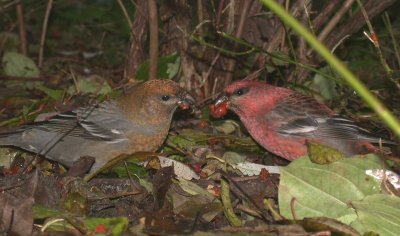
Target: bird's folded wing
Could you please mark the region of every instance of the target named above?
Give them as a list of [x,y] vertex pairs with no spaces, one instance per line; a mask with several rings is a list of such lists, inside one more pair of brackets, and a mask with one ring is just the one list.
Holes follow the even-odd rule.
[[267,119],[273,120],[277,124],[275,128],[277,132],[283,135],[287,135],[302,136],[312,138],[322,138],[348,140],[360,140],[377,143],[380,142],[392,144],[396,144],[394,142],[376,137],[367,130],[361,127],[356,125],[353,121],[338,115],[332,115],[325,107],[314,100],[310,99],[302,99],[291,97],[269,112]]
[[125,133],[130,121],[126,120],[119,109],[109,102],[106,103],[98,104],[91,106],[81,108],[71,111],[59,114],[46,121],[37,123],[32,127],[50,132],[60,133],[66,136],[77,137],[93,140],[99,140],[111,142],[118,142],[126,139]]
[[281,134],[302,136],[316,138],[338,139],[345,140],[359,140],[377,143],[381,142],[391,144],[396,144],[395,142],[377,137],[373,135],[368,131],[362,127],[358,126],[352,121],[345,118],[339,116],[319,118],[313,118],[310,116],[305,117],[292,120],[286,124],[281,126],[278,131]]

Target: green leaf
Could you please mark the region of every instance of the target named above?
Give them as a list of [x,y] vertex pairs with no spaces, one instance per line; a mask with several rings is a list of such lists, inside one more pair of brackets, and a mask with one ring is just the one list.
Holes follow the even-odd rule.
[[360,201],[356,201],[352,202],[352,206],[355,208],[358,218],[352,225],[355,228],[361,233],[372,231],[377,233],[382,236],[395,236],[399,235],[400,231],[400,198],[396,196],[390,195],[378,194],[368,196]]
[[320,164],[327,164],[332,163],[338,160],[345,158],[345,155],[341,153],[341,152],[334,148],[317,143],[313,142],[307,142],[307,147],[309,155],[310,160],[315,163]]
[[292,210],[298,220],[307,217],[315,217],[324,216],[336,219],[344,223],[349,224],[357,218],[355,210],[351,207],[350,203],[354,201],[360,200],[369,195],[375,194],[380,192],[380,183],[371,177],[367,176],[364,172],[368,169],[381,169],[383,165],[378,156],[372,154],[361,157],[361,156],[343,159],[327,165],[321,165],[312,163],[309,158],[304,157],[294,161],[286,167],[281,168],[281,178],[279,188],[279,203],[280,213],[287,218],[293,218]]
[[107,233],[108,236],[110,231],[112,236],[113,235],[120,235],[127,230],[128,224],[129,223],[128,218],[124,217],[116,217],[114,218],[88,218],[84,219],[84,221],[86,225],[91,232],[96,232],[97,227],[100,225],[104,225],[105,229]]
[[61,210],[56,209],[54,208],[50,208],[43,205],[38,204],[34,204],[32,209],[34,214],[34,219],[43,219],[51,217],[61,217],[59,216],[65,213]]
[[289,64],[290,58],[283,52],[277,51],[270,54],[272,55],[272,56],[270,61],[269,61],[265,63],[265,67],[267,72],[270,73],[274,72],[278,66],[284,66]]
[[112,88],[110,86],[107,82],[107,81],[99,77],[93,77],[88,77],[86,78],[82,77],[78,77],[75,82],[75,84],[70,86],[67,91],[68,93],[72,95],[78,93],[78,92],[82,94],[89,94],[104,95],[109,93],[112,92]]
[[243,163],[246,159],[246,157],[235,152],[229,151],[228,151],[224,153],[223,158],[227,163],[232,164]]
[[[312,80],[311,84],[311,88],[315,90],[315,91],[319,91],[321,96],[326,100],[330,100],[338,96],[337,87],[337,82],[322,75],[318,73],[316,73],[316,74]],[[326,67],[320,69],[320,71],[329,75],[331,75],[334,77],[338,77],[337,73],[334,73],[330,66],[326,66]]]
[[83,215],[84,215],[87,210],[88,202],[87,198],[77,191],[71,191],[73,192],[69,192],[65,198],[64,201],[61,202],[62,207],[69,212],[72,212],[76,214]]
[[172,79],[173,78],[178,74],[181,64],[181,62],[180,57],[177,57],[174,63],[171,63],[167,64],[167,68],[166,72],[168,75],[168,79]]
[[129,174],[138,176],[138,178],[143,178],[148,176],[148,174],[145,167],[132,163],[126,162],[126,166],[124,163],[119,164],[112,168],[112,172],[116,173],[120,179],[121,178],[129,177],[128,172]]
[[[173,53],[173,54],[159,58],[157,69],[157,78],[160,79],[166,79],[171,78],[175,75],[173,75],[173,71],[170,67],[170,64],[176,64],[179,57],[179,55],[175,53]],[[147,59],[145,62],[141,64],[137,71],[136,78],[137,80],[144,81],[148,80],[149,65],[149,61]]]
[[57,101],[61,101],[63,97],[64,93],[64,91],[63,90],[55,89],[51,89],[46,87],[41,84],[38,84],[34,87],[37,89],[43,92],[48,96],[52,98],[53,100]]
[[240,128],[240,125],[236,122],[232,120],[224,120],[219,124],[217,124],[214,126],[217,131],[222,133],[225,134],[230,134],[236,131]]
[[39,76],[39,70],[33,60],[19,53],[13,52],[6,52],[3,57],[2,62],[4,70],[5,75],[12,76],[31,77],[35,77]]

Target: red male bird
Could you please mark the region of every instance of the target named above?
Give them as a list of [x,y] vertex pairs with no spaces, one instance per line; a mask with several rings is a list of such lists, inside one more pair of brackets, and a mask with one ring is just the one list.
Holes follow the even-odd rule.
[[244,80],[230,84],[216,102],[214,108],[218,111],[223,113],[225,106],[237,114],[254,139],[267,150],[288,160],[293,160],[298,158],[307,154],[306,140],[323,144],[335,148],[348,156],[377,151],[378,149],[371,144],[380,142],[393,143],[373,136],[366,130],[358,126],[352,121],[338,115],[332,110],[325,105],[318,102],[313,98],[286,88],[278,87],[257,81]]

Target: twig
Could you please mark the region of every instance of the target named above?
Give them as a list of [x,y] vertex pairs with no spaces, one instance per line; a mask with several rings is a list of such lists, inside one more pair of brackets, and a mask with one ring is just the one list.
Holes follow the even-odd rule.
[[8,8],[12,7],[14,5],[18,4],[22,2],[22,0],[15,0],[13,1],[12,1],[4,5],[0,5],[0,12],[2,12],[6,10]]
[[386,25],[389,33],[392,40],[393,46],[395,51],[395,55],[397,60],[398,66],[400,66],[400,54],[399,49],[397,45],[398,45],[398,43],[393,33],[393,30],[391,25],[389,16],[387,12],[385,12],[384,15],[384,22]]
[[150,0],[148,1],[149,21],[150,37],[149,68],[149,80],[153,80],[157,78],[158,53],[158,18],[156,2],[155,0]]
[[121,9],[122,10],[125,17],[127,21],[130,28],[131,30],[133,27],[133,25],[128,13],[122,1],[121,0],[117,0],[118,3]]
[[218,30],[221,19],[222,13],[224,6],[224,2],[226,1],[222,0],[219,3],[217,12],[216,21],[216,27]]
[[335,8],[335,7],[339,5],[340,0],[331,0],[330,2],[325,5],[323,9],[313,21],[312,23],[315,30],[318,30],[329,18],[332,12]]
[[400,90],[400,84],[396,82],[393,78],[393,72],[389,65],[387,64],[386,59],[381,49],[378,37],[375,32],[373,28],[372,24],[369,19],[368,14],[365,9],[360,0],[357,0],[358,5],[359,3],[360,8],[370,32],[370,35],[366,35],[374,45],[380,61],[386,73],[389,80],[394,83],[399,90]]
[[[242,10],[239,21],[235,36],[237,38],[241,38],[242,32],[243,34],[243,29],[245,21],[246,21],[247,15],[249,8],[253,1],[249,0],[245,1],[244,1]],[[233,74],[233,70],[236,64],[236,60],[234,59],[229,59],[227,69],[228,73],[224,81],[226,84],[231,82],[232,80]],[[236,42],[233,47],[235,49],[237,46]]]
[[40,43],[39,55],[38,62],[38,66],[41,67],[43,63],[43,59],[44,47],[46,37],[48,22],[51,10],[53,4],[53,0],[48,0],[44,19],[42,27],[42,31]]
[[[348,19],[345,24],[341,25],[331,33],[329,37],[326,38],[325,44],[328,48],[332,48],[333,45],[337,44],[338,39],[342,38],[346,35],[351,35],[358,31],[365,25],[365,21],[362,20],[363,16],[361,12],[357,12]],[[379,1],[373,0],[369,0],[363,5],[366,11],[371,19],[383,12],[386,8],[398,1],[394,0],[383,0]]]
[[26,56],[27,54],[27,46],[26,37],[26,33],[23,10],[23,2],[19,2],[16,6],[16,12],[18,20],[19,30],[20,48],[22,54]]
[[297,219],[296,215],[295,206],[296,198],[292,197],[294,198],[291,198],[290,205],[292,216],[292,217],[295,221]]
[[241,226],[242,224],[241,220],[238,218],[234,212],[231,202],[229,187],[229,185],[228,181],[223,178],[221,178],[221,198],[224,208],[224,213],[227,219],[232,226],[237,227]]
[[335,28],[338,23],[343,17],[343,16],[350,8],[354,2],[354,0],[347,0],[337,12],[334,16],[328,23],[318,36],[318,40],[322,42],[324,41],[329,34]]
[[[204,20],[204,12],[203,14],[204,9],[202,0],[197,0],[197,10],[198,22],[203,22]],[[198,30],[201,35],[203,32],[203,30],[201,26]]]
[[145,45],[147,37],[148,31],[148,1],[139,0],[136,4],[134,2],[135,8],[135,15],[133,23],[131,30],[131,40],[129,50],[127,57],[124,74],[124,78],[132,78],[135,76],[140,64],[145,60]]

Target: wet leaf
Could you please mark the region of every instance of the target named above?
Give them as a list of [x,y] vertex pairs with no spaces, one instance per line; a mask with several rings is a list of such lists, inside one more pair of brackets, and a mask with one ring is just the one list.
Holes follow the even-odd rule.
[[306,218],[302,220],[295,221],[296,223],[301,225],[308,231],[314,232],[323,231],[330,231],[332,235],[354,236],[359,236],[360,234],[353,228],[336,220],[330,218],[322,217],[317,217],[313,218]]
[[375,232],[382,236],[395,236],[399,235],[400,229],[400,198],[396,196],[390,195],[378,194],[368,196],[361,200],[352,202],[352,205],[355,209],[358,216],[357,220],[352,224],[359,232],[363,233],[371,231]]
[[231,152],[229,151],[224,153],[223,158],[226,162],[232,165],[233,164],[241,163],[245,161],[246,157],[235,152]]
[[0,229],[4,232],[1,232],[5,235],[30,235],[32,231],[33,225],[33,221],[32,206],[34,202],[34,198],[21,195],[17,196],[12,195],[6,192],[4,193],[0,193],[0,204],[1,208],[0,213]]
[[5,75],[12,76],[32,77],[36,77],[39,76],[39,70],[33,60],[19,53],[13,52],[5,52],[2,61]]
[[280,213],[287,218],[293,218],[294,213],[297,220],[306,217],[316,217],[323,216],[333,218],[348,224],[354,221],[357,217],[355,209],[351,207],[350,202],[360,200],[369,195],[375,194],[380,192],[380,183],[371,177],[366,175],[365,171],[369,169],[382,168],[383,164],[377,156],[371,154],[364,157],[359,156],[340,160],[330,164],[324,165],[314,164],[306,157],[296,160],[286,167],[281,168],[281,179],[279,187],[279,201]]
[[78,77],[75,82],[75,84],[70,86],[67,91],[68,93],[72,95],[78,93],[85,94],[89,94],[104,95],[109,93],[112,92],[112,89],[105,79],[102,78],[98,76],[93,76],[89,77]]
[[185,196],[184,194],[175,192],[171,193],[171,196],[174,208],[173,211],[177,214],[181,214],[187,217],[196,217],[197,213],[201,214],[203,219],[209,222],[210,221],[223,210],[220,200],[213,195],[208,191],[195,183],[181,178],[177,178],[174,181],[187,194]]
[[[317,72],[312,81],[311,86],[315,91],[319,91],[320,95],[326,100],[330,100],[338,96],[338,93],[336,89],[337,87],[337,82],[322,75],[318,73]],[[329,74],[333,76],[338,76],[333,71],[330,66],[326,66],[326,67],[320,69],[321,72]]]
[[87,205],[87,198],[86,198],[80,193],[76,191],[74,192],[69,192],[65,199],[62,203],[62,207],[68,211],[74,213],[81,215],[83,215],[86,213]]
[[119,155],[115,157],[109,161],[103,166],[99,169],[85,176],[84,181],[88,181],[98,174],[102,172],[110,169],[117,165],[119,163],[124,163],[121,161],[128,161],[134,163],[138,163],[147,161],[155,157],[157,157],[157,153],[147,152],[138,152],[130,155],[124,154]]
[[120,178],[129,177],[128,173],[131,173],[129,174],[134,175],[140,178],[143,178],[148,176],[148,174],[145,167],[141,166],[138,164],[130,163],[126,163],[126,166],[124,163],[120,163],[122,164],[116,165],[113,169],[112,167],[112,172],[116,173]]
[[175,160],[170,159],[166,157],[159,156],[160,162],[161,167],[165,167],[172,166],[174,170],[174,174],[177,176],[187,180],[195,179],[199,179],[200,178],[190,167],[185,164]]
[[43,205],[39,204],[35,204],[33,207],[34,220],[35,219],[43,219],[51,217],[57,217],[64,213],[63,212],[63,211],[53,208],[47,207]]
[[222,133],[225,134],[230,134],[236,131],[239,127],[239,126],[235,121],[229,120],[224,120],[221,124],[217,125],[214,126],[217,131]]
[[117,217],[113,218],[86,218],[84,221],[89,230],[90,231],[95,233],[99,228],[100,224],[102,229],[103,228],[107,234],[108,236],[111,232],[111,235],[120,235],[127,230],[128,225],[129,221],[126,217]]
[[54,89],[48,88],[42,85],[43,84],[38,84],[34,87],[37,89],[43,92],[48,96],[52,98],[53,100],[60,101],[62,100],[64,93],[64,91],[59,89]]
[[334,148],[317,143],[313,142],[307,142],[307,145],[309,157],[312,162],[319,164],[328,164],[344,158],[345,158],[344,154],[341,153],[341,152]]
[[177,57],[174,63],[171,63],[167,64],[167,71],[166,71],[168,75],[168,79],[171,79],[175,77],[178,73],[180,68],[181,62],[180,57]]
[[[170,55],[162,57],[159,58],[157,69],[157,78],[162,79],[166,79],[174,77],[169,77],[174,74],[172,72],[168,65],[173,64],[175,64],[177,59],[180,58],[178,54],[175,53]],[[149,62],[147,59],[137,70],[136,78],[137,80],[144,81],[148,80]]]

